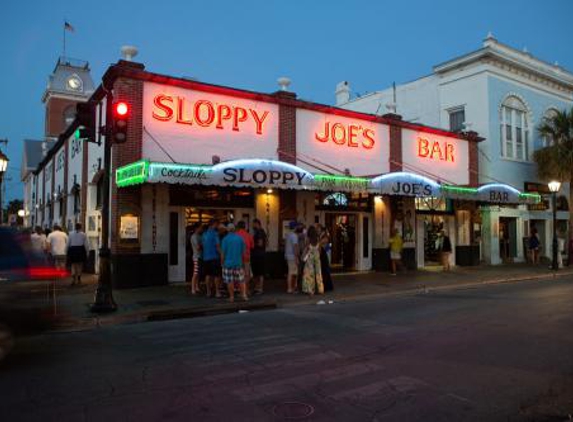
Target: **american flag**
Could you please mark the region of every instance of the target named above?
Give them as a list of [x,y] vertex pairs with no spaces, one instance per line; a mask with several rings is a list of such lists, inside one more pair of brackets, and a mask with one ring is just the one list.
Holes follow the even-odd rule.
[[71,32],[75,32],[75,29],[69,22],[65,21],[64,25],[64,29],[69,31]]

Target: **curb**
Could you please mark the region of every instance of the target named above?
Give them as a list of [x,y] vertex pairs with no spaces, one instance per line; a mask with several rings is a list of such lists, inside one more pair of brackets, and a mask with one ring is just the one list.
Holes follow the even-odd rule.
[[[302,300],[295,302],[284,302],[275,299],[262,302],[245,302],[222,304],[190,308],[180,308],[164,310],[148,311],[114,317],[103,318],[96,316],[89,318],[79,318],[71,320],[70,326],[58,327],[48,332],[56,333],[86,331],[105,326],[134,323],[171,320],[177,319],[203,317],[247,311],[270,310],[279,308],[314,305],[317,299]],[[397,291],[388,291],[377,293],[356,294],[330,298],[336,303],[358,301],[388,297],[410,296],[422,293],[427,294],[433,291],[440,291],[475,288],[481,286],[505,284],[528,281],[545,280],[552,280],[573,275],[573,271],[561,271],[543,274],[527,275],[491,279],[466,283],[431,286],[419,284],[410,288]]]
[[150,312],[147,314],[146,321],[160,321],[176,319],[201,317],[232,313],[236,313],[242,311],[252,311],[277,309],[277,301],[265,301],[267,302],[255,303],[244,302],[242,303],[232,303],[215,306],[207,306],[196,308],[183,308],[170,310]]

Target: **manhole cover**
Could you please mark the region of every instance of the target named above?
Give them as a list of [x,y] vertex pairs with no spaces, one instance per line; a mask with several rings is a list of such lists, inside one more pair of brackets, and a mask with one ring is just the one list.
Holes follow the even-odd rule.
[[300,402],[286,402],[276,405],[273,409],[273,414],[280,418],[291,420],[302,419],[308,417],[314,413],[314,407],[308,404]]

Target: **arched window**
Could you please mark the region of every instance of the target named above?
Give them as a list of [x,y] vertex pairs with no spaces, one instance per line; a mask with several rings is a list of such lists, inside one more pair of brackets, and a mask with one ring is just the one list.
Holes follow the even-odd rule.
[[[558,111],[557,110],[553,108],[549,108],[544,114],[544,119],[550,119],[557,115]],[[546,136],[542,136],[542,147],[547,147],[552,145],[554,140]]]
[[503,103],[501,109],[501,148],[502,156],[506,158],[524,161],[529,161],[529,125],[527,108],[523,102],[518,98],[514,96],[509,96]]

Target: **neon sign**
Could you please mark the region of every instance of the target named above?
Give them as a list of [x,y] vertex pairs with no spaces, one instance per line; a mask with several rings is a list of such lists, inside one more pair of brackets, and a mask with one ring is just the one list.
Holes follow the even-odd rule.
[[178,124],[201,127],[214,127],[220,130],[229,129],[240,133],[246,126],[254,128],[256,135],[262,135],[265,127],[265,123],[269,115],[269,111],[265,110],[263,111],[248,107],[244,107],[221,103],[217,103],[204,99],[200,99],[192,101],[183,96],[175,96],[159,94],[154,97],[153,102],[154,107],[152,111],[152,117],[156,120],[164,122],[173,121]]
[[373,149],[375,142],[375,133],[373,129],[363,127],[363,126],[355,124],[343,124],[338,122],[332,123],[326,120],[322,133],[316,132],[314,137],[317,141],[325,143],[331,141],[338,145],[344,145],[355,148],[361,147],[367,149]]
[[417,146],[418,156],[422,158],[426,158],[438,161],[455,162],[454,154],[455,152],[454,144],[446,141],[431,141],[420,136],[417,140]]

